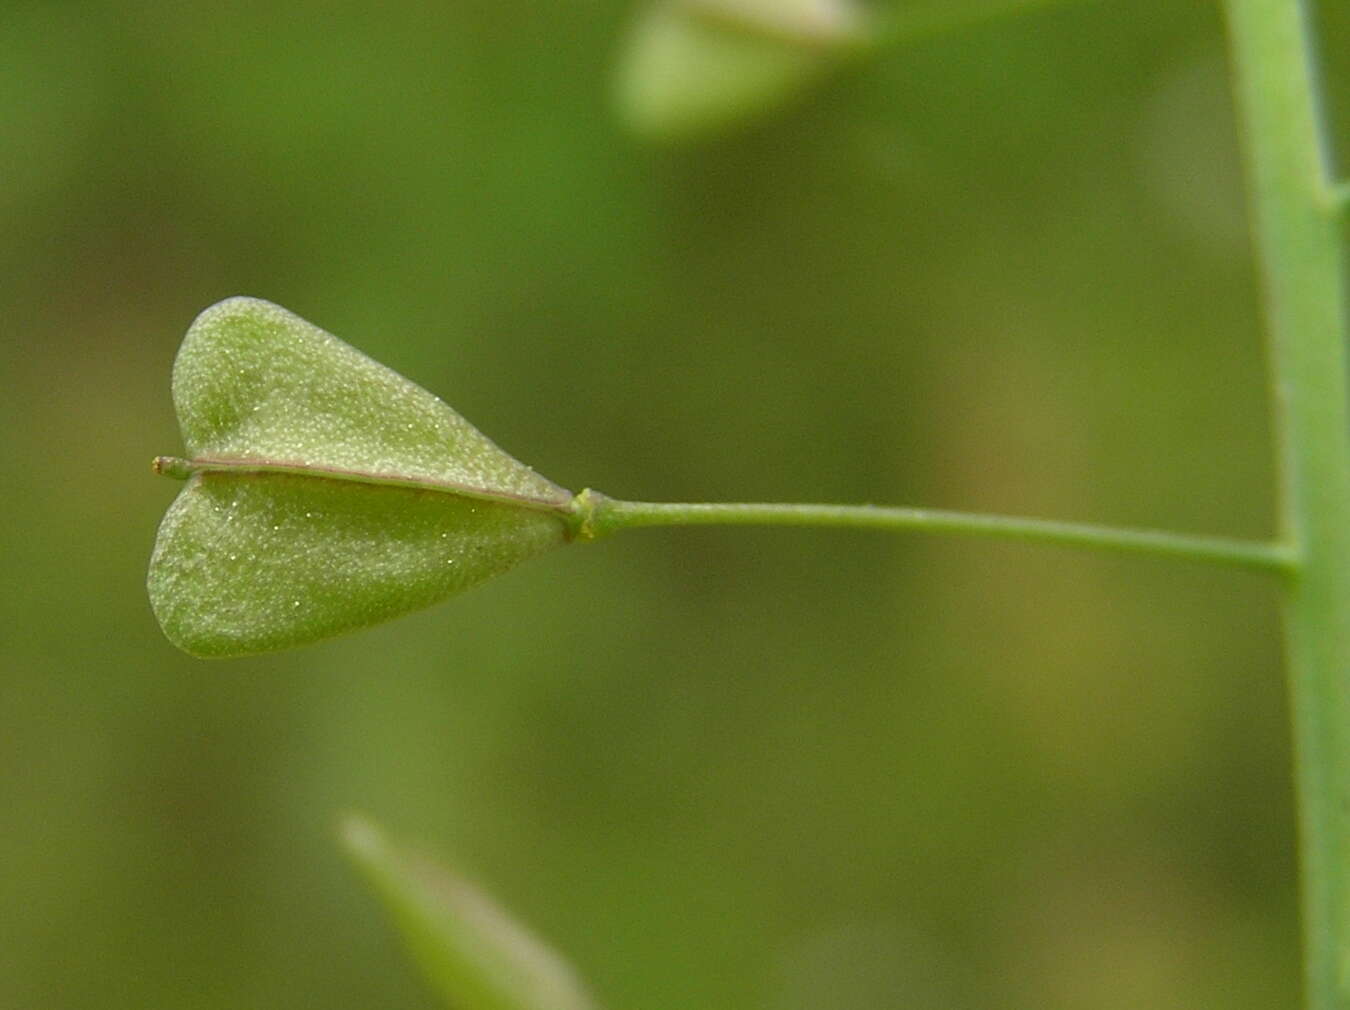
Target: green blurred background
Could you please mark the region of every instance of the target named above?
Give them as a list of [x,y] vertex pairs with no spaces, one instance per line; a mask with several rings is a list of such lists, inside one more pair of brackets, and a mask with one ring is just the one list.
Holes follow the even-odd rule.
[[570,956],[610,1010],[1292,1006],[1298,989],[1291,798],[1274,592],[1260,577],[1027,546],[840,531],[652,530],[554,553],[447,605],[343,640],[270,658],[204,663],[176,652],[159,634],[142,589],[149,546],[175,486],[149,474],[150,457],[180,448],[167,388],[175,346],[197,310],[239,292],[281,302],[438,393],[508,450],[564,485],[647,499],[829,500],[913,503],[1261,537],[1271,529],[1271,469],[1257,308],[1217,9],[1167,0],[1082,2],[890,50],[737,134],[677,148],[645,145],[617,125],[610,90],[630,4],[463,0],[434,5],[4,3],[0,8],[0,279],[5,589],[0,594],[0,1008],[433,1007],[334,839],[339,816],[355,808],[445,854]]

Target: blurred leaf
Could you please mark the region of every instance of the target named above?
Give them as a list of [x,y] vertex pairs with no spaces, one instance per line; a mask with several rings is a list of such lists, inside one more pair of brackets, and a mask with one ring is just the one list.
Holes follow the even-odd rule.
[[161,523],[147,581],[152,605],[167,636],[184,650],[202,656],[228,656],[285,648],[391,618],[473,585],[565,540],[561,511],[571,496],[506,454],[436,397],[278,305],[235,297],[202,312],[189,330],[173,368],[173,396],[190,460],[157,460],[157,469],[189,480]]
[[488,895],[433,860],[392,842],[375,824],[359,816],[349,816],[341,829],[344,846],[384,903],[414,957],[437,992],[456,1010],[590,1010],[594,1005],[568,964],[503,910]]
[[674,140],[715,132],[774,109],[809,86],[862,41],[861,19],[848,0],[656,0],[639,13],[620,63],[617,92],[620,115],[634,132],[657,139]]

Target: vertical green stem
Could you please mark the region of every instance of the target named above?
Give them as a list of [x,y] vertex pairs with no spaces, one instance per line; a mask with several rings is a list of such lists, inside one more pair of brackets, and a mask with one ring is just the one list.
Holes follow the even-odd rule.
[[1298,0],[1226,0],[1239,111],[1249,171],[1256,243],[1264,283],[1280,479],[1279,504],[1281,531],[1299,559],[1285,585],[1284,617],[1295,748],[1306,974],[1306,1005],[1312,1010],[1350,1009],[1350,731],[1350,419],[1347,415],[1346,354],[1346,277],[1333,181],[1328,178],[1319,120],[1314,38],[1306,5]]

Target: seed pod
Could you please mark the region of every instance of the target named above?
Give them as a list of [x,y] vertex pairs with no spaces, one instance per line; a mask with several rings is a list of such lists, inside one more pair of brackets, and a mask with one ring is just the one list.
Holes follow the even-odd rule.
[[775,108],[811,85],[865,40],[860,16],[848,0],[652,0],[635,21],[618,71],[617,98],[620,117],[637,134],[660,140],[676,140],[715,133]]
[[397,616],[472,586],[568,539],[570,494],[502,451],[437,397],[289,311],[262,300],[238,297],[208,308],[191,324],[173,368],[173,397],[189,459],[159,458],[156,470],[188,481],[161,522],[147,577],[151,605],[169,640],[198,656],[233,656],[291,647]]

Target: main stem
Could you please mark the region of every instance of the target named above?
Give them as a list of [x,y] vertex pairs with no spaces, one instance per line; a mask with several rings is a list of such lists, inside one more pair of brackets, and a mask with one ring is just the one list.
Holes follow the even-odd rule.
[[1308,9],[1298,0],[1226,0],[1239,111],[1248,166],[1256,243],[1265,289],[1274,413],[1281,484],[1278,501],[1282,538],[1294,548],[1298,560],[1286,584],[1283,607],[1293,726],[1300,847],[1307,1006],[1310,1010],[1350,1009],[1350,419],[1347,415],[1346,357],[1346,278],[1338,219],[1338,192],[1326,165],[1315,74],[1316,56]]

